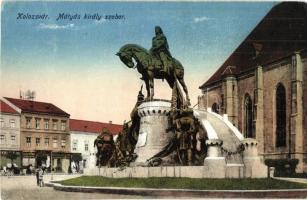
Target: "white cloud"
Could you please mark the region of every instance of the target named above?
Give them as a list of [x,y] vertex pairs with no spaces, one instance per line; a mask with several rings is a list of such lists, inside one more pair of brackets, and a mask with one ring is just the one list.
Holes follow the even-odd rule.
[[73,24],[62,25],[52,24],[45,24],[41,23],[39,26],[39,28],[44,29],[49,29],[53,30],[62,29],[66,29],[75,27],[75,25]]
[[101,20],[95,20],[94,23],[98,25],[99,24],[105,23],[107,20],[103,18],[99,19]]
[[205,16],[203,17],[196,17],[194,18],[194,22],[197,23],[210,20],[211,19]]

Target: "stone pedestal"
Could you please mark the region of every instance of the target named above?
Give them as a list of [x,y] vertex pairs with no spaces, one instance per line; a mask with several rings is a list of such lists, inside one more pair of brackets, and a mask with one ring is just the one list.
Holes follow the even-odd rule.
[[[140,124],[140,128],[138,142],[136,146],[135,152],[138,156],[136,160],[132,165],[142,166],[147,164],[147,160],[154,156],[156,154],[160,152],[170,141],[174,133],[170,132],[166,133],[165,131],[168,127],[168,115],[171,109],[171,103],[167,101],[159,100],[155,100],[153,101],[145,102],[141,104],[138,108],[138,113],[141,118]],[[163,159],[162,165],[166,165],[172,160],[167,157]]]
[[208,146],[207,156],[204,161],[205,178],[225,178],[226,168],[226,166],[225,157],[222,156],[221,147],[223,143],[222,140],[218,139],[210,139],[206,141],[206,145]]
[[260,158],[258,155],[258,151],[257,147],[258,143],[255,139],[247,138],[242,141],[243,144],[245,149],[243,152],[243,160],[245,167],[244,173],[244,177],[249,178],[247,177],[254,178],[260,178],[267,177],[267,167],[262,163]]
[[89,158],[88,156],[88,160],[87,163],[88,161],[86,168],[91,168],[89,169],[93,168],[96,168],[96,159],[97,161],[96,154],[94,153],[90,153]]

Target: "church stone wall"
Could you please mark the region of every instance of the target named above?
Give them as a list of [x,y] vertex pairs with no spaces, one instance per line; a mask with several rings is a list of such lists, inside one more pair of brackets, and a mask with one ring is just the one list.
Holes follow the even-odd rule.
[[238,128],[244,135],[244,104],[245,94],[249,94],[252,100],[252,101],[254,105],[254,98],[255,82],[255,78],[253,74],[248,75],[250,76],[243,77],[239,79],[238,80]]
[[[221,106],[220,108],[222,101],[221,97],[222,93],[222,89],[220,85],[208,91],[208,95],[207,96],[207,91],[205,90],[203,95],[201,97],[200,95],[199,104],[199,108],[202,109],[207,109],[205,108],[210,107],[215,103],[219,104],[220,110],[219,114],[221,114]],[[209,97],[208,100],[208,107],[207,105],[207,97]]]
[[[291,64],[289,60],[287,60],[272,65],[270,66],[264,67],[263,79],[264,91],[264,138],[265,158],[277,158],[286,157],[288,152],[289,130],[290,108],[291,104],[290,105],[291,93]],[[278,83],[282,83],[285,88],[286,92],[286,137],[286,143],[287,143],[286,147],[275,147],[276,135],[276,112],[275,108],[276,102],[276,88]]]
[[[293,75],[292,68],[293,62],[291,57],[288,57],[266,66],[262,66],[263,71],[262,75],[263,81],[263,132],[264,138],[256,138],[262,146],[259,153],[264,155],[264,159],[271,158],[287,158],[289,154],[289,133],[291,114],[291,78]],[[295,114],[292,114],[291,132],[292,130],[291,139],[291,158],[297,158],[303,154],[303,168],[304,172],[307,172],[307,52],[301,52],[301,58],[303,66],[303,82],[302,86],[303,92],[302,100],[303,104],[303,137],[299,139],[295,129],[302,125],[294,122],[296,121]],[[252,100],[253,106],[255,103],[255,90],[257,89],[256,76],[255,71],[238,77],[237,82],[238,91],[237,96],[238,105],[237,109],[238,119],[238,128],[243,134],[244,130],[244,104],[245,94],[249,94]],[[279,82],[285,87],[286,97],[286,147],[276,147],[276,88]],[[208,103],[210,108],[214,102],[219,103],[220,109],[219,114],[225,114],[226,103],[225,98],[226,93],[224,85],[221,83],[217,83],[216,85],[212,86],[208,93],[209,98]],[[199,100],[201,104],[200,108],[207,108],[207,94],[206,88]],[[300,139],[303,143],[303,148],[299,153],[296,146]],[[256,120],[256,113],[253,109],[254,116],[254,120]],[[224,96],[223,102],[224,106],[221,106],[222,102],[222,96]],[[255,123],[254,131],[256,129],[257,122]]]
[[304,52],[306,53],[302,55],[303,69],[303,106],[303,117],[304,115],[303,122],[303,134],[304,136],[303,141],[304,143],[303,147],[303,151],[305,154],[303,159],[304,163],[304,172],[307,172],[307,52]]

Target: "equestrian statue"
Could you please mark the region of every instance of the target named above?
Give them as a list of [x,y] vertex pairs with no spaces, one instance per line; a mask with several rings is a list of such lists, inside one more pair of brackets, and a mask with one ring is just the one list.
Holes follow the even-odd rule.
[[170,87],[173,88],[177,80],[178,80],[184,91],[186,95],[186,101],[189,106],[190,102],[187,87],[184,80],[184,69],[181,63],[173,57],[171,55],[167,41],[167,39],[163,33],[162,29],[158,25],[155,28],[155,36],[152,40],[152,47],[149,51],[142,47],[138,45],[134,44],[129,44],[122,46],[117,54],[116,54],[125,65],[130,68],[136,68],[141,75],[142,75],[141,79],[144,80],[146,86],[147,94],[146,100],[153,100],[154,94],[154,79],[159,79],[166,80]]

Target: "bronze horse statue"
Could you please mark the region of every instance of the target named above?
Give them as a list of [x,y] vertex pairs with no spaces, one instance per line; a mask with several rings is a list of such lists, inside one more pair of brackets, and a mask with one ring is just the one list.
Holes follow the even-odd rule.
[[[184,69],[182,65],[179,61],[172,57],[171,65],[169,70],[169,74],[161,73],[162,63],[160,59],[152,55],[149,51],[142,47],[138,45],[134,44],[127,44],[120,48],[119,52],[116,54],[125,65],[130,68],[137,68],[138,72],[142,75],[141,79],[145,81],[147,93],[147,100],[153,100],[154,94],[154,79],[166,79],[170,87],[173,88],[177,79],[182,87],[186,95],[186,99],[189,105],[190,101],[187,88],[187,87],[184,81]],[[136,66],[135,64],[136,61]]]

